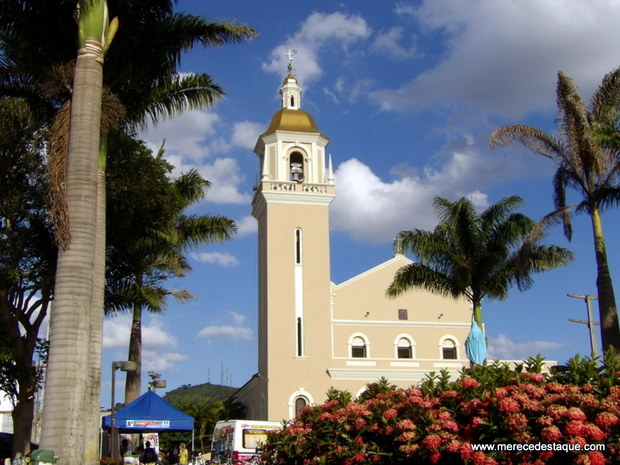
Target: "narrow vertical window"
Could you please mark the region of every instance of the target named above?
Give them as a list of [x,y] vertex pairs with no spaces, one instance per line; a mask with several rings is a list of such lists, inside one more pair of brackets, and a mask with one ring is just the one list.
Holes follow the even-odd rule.
[[303,329],[302,318],[298,316],[297,321],[297,325],[296,329],[297,333],[297,356],[301,357],[302,355],[303,357]]
[[294,107],[295,105],[294,100],[294,96],[291,96],[290,101],[291,107]]
[[302,262],[302,233],[301,229],[297,228],[295,232],[295,263],[297,264],[301,264]]

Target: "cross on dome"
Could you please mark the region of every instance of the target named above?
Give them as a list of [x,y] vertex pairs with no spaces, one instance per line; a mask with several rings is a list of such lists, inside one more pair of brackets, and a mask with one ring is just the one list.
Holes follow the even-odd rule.
[[288,67],[287,65],[288,74],[292,74],[293,69],[292,62],[293,64],[294,55],[296,55],[297,51],[293,49],[289,49],[287,48],[285,52],[286,55],[288,59]]

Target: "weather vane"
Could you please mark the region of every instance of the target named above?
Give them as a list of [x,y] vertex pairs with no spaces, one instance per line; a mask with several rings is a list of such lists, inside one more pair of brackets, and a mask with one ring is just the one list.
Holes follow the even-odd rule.
[[288,59],[288,65],[287,70],[288,68],[288,73],[291,74],[293,70],[292,62],[293,62],[294,57],[297,52],[296,50],[290,49],[287,48],[285,53]]

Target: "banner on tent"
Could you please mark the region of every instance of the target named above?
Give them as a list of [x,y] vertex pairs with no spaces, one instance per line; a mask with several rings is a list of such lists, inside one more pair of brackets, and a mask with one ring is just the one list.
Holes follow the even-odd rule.
[[142,428],[165,429],[170,428],[170,420],[147,420],[131,419],[127,419],[125,426],[127,428]]

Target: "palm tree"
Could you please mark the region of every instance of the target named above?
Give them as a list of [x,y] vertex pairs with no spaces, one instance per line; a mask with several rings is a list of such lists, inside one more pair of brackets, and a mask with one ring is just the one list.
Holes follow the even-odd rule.
[[515,283],[520,290],[525,290],[533,286],[532,273],[547,271],[569,263],[573,258],[571,252],[561,247],[531,244],[523,249],[522,244],[535,225],[531,219],[515,211],[523,201],[517,196],[510,196],[491,206],[478,215],[472,202],[465,197],[453,203],[444,198],[438,197],[433,202],[440,221],[433,231],[415,230],[399,232],[394,242],[394,248],[397,253],[411,253],[419,258],[419,262],[414,262],[399,269],[387,291],[388,296],[395,297],[413,288],[420,288],[455,298],[466,297],[472,304],[474,320],[482,328],[482,302],[484,298],[503,300],[507,298],[510,287]]
[[[605,76],[592,98],[589,108],[584,104],[573,81],[562,72],[558,73],[556,100],[558,108],[558,135],[550,135],[536,128],[524,125],[505,126],[495,131],[491,136],[491,147],[506,146],[518,141],[532,151],[554,161],[558,166],[553,180],[555,209],[541,220],[541,228],[552,224],[563,223],[565,236],[570,240],[572,235],[571,213],[585,213],[590,216],[597,267],[597,284],[603,350],[612,347],[620,357],[620,330],[613,284],[609,268],[600,210],[610,192],[617,191],[620,166],[617,150],[601,145],[591,134],[598,125],[606,125],[610,112],[620,96],[620,67]],[[566,204],[566,191],[573,188],[580,196],[582,201],[572,204]]]
[[182,410],[193,417],[198,425],[198,438],[200,442],[200,447],[201,451],[205,451],[204,439],[209,436],[208,432],[212,432],[215,425],[220,418],[225,409],[224,403],[220,400],[209,398],[204,398],[199,403],[189,401],[183,404]]
[[92,388],[98,393],[99,387],[91,387],[94,381],[98,384],[100,378],[92,379],[90,343],[91,331],[100,331],[104,309],[92,308],[93,289],[104,284],[94,282],[93,267],[96,249],[97,173],[103,80],[103,56],[116,30],[116,23],[108,21],[106,0],[80,0],[79,5],[79,48],[76,60],[71,102],[71,124],[67,157],[66,186],[67,241],[59,251],[54,294],[54,309],[51,320],[51,330],[41,442],[42,448],[55,450],[62,460],[71,463],[93,463],[97,457],[97,444],[95,439],[84,434],[83,417],[91,421],[94,417]]
[[106,311],[110,314],[131,311],[132,319],[128,360],[137,362],[138,370],[126,374],[125,404],[139,397],[141,385],[141,329],[143,310],[158,313],[164,311],[166,297],[171,296],[183,300],[190,297],[186,291],[172,291],[165,288],[162,283],[169,278],[183,276],[191,269],[184,256],[188,249],[214,242],[221,242],[230,238],[236,229],[235,222],[224,217],[205,215],[197,216],[184,214],[187,208],[204,198],[209,183],[193,169],[172,180],[168,178],[172,167],[162,157],[162,151],[155,158],[143,145],[124,135],[111,136],[108,204],[111,215],[107,225],[109,231]]

